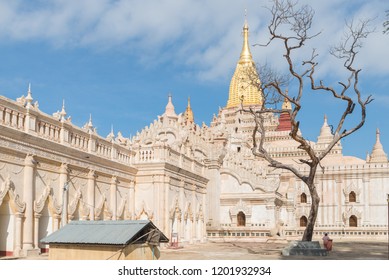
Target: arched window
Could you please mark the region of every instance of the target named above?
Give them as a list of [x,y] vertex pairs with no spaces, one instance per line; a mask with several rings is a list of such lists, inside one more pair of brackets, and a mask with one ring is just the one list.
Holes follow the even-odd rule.
[[244,213],[241,210],[237,215],[237,226],[245,226],[246,222],[246,218]]
[[307,225],[307,221],[308,223],[306,216],[302,216],[300,219],[300,227],[306,227]]
[[356,193],[353,191],[352,190],[349,194],[349,202],[356,202]]
[[352,227],[357,227],[357,217],[355,215],[351,215],[353,216],[350,216],[349,221],[349,226]]
[[303,203],[307,203],[307,197],[305,193],[302,193],[300,197],[300,202]]

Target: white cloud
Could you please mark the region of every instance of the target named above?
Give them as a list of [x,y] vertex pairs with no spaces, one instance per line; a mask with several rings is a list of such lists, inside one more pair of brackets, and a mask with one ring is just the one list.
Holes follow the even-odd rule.
[[[267,37],[264,19],[268,18],[268,12],[261,7],[262,3],[257,1],[248,1],[244,2],[229,0],[198,1],[194,0],[149,0],[144,1],[128,0],[100,0],[68,1],[64,0],[50,1],[33,1],[29,2],[18,0],[12,1],[0,0],[0,39],[21,42],[36,40],[47,41],[55,47],[79,47],[109,50],[118,47],[128,48],[139,57],[140,61],[153,62],[170,60],[175,64],[189,67],[189,72],[198,71],[198,77],[202,79],[218,79],[233,67],[237,60],[241,44],[240,35],[245,5],[248,9],[248,17],[251,33],[250,43],[265,42]],[[336,42],[343,33],[344,19],[350,16],[378,17],[376,21],[378,32],[370,36],[359,59],[361,66],[373,73],[384,75],[389,73],[388,55],[386,48],[389,44],[389,36],[382,35],[381,29],[384,12],[387,6],[384,0],[360,1],[342,1],[338,0],[318,1],[300,1],[312,5],[316,12],[314,30],[323,32],[310,46],[315,46],[320,54],[321,74],[334,73],[333,61],[327,54],[328,46]],[[268,48],[251,48],[256,61],[276,62],[276,66],[281,64],[279,57],[280,46],[273,45]]]

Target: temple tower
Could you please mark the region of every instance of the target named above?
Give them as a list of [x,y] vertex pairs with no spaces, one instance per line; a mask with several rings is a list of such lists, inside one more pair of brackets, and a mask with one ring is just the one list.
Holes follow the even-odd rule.
[[229,98],[227,104],[227,108],[230,108],[238,106],[243,102],[243,105],[260,105],[262,101],[262,95],[258,87],[260,83],[256,69],[249,46],[249,42],[248,40],[249,34],[249,30],[248,25],[246,20],[243,29],[243,45],[239,60],[232,78],[230,85],[229,94]]

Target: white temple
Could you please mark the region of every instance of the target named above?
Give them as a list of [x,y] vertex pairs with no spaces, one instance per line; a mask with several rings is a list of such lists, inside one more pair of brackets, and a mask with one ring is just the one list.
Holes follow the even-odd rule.
[[[168,237],[181,243],[205,242],[209,240],[222,241],[259,241],[271,238],[300,239],[307,221],[311,202],[307,187],[288,171],[270,169],[267,163],[253,157],[250,149],[251,137],[254,124],[251,115],[238,111],[243,94],[245,106],[258,106],[261,101],[258,89],[245,81],[247,71],[256,72],[248,42],[248,27],[245,23],[243,30],[244,35],[242,51],[231,83],[227,105],[215,115],[209,126],[196,124],[189,100],[185,112],[177,114],[170,95],[164,113],[132,138],[126,138],[120,132],[116,135],[112,132],[106,137],[98,136],[91,120],[83,127],[76,127],[67,116],[64,103],[62,110],[50,115],[40,111],[29,86],[27,97],[21,96],[16,101],[0,96],[0,255],[24,256],[46,251],[48,247],[40,243],[41,239],[72,220],[94,220],[149,219]],[[376,143],[366,160],[342,155],[342,147],[339,143],[322,162],[323,170],[316,175],[316,182],[321,202],[315,229],[316,238],[327,232],[335,238],[387,239],[386,195],[389,191],[389,164],[377,131]],[[266,145],[272,156],[281,161],[293,164],[305,154],[289,136],[290,125],[288,112],[279,115],[269,115],[266,122],[267,133]],[[317,153],[324,149],[333,136],[325,118],[315,146]],[[286,101],[283,108],[291,108]]]

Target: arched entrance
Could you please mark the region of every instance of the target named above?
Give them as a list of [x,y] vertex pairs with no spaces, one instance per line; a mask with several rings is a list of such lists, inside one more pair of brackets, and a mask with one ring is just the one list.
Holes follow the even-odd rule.
[[300,203],[307,203],[307,195],[304,193],[302,193],[300,197]]
[[237,226],[243,226],[243,228],[246,224],[246,218],[245,214],[241,211],[237,214]]
[[352,190],[349,194],[349,202],[356,202],[356,193],[353,191]]
[[306,216],[302,216],[300,219],[300,227],[306,227],[307,225],[307,217]]
[[349,221],[349,226],[352,227],[356,227],[358,226],[357,217],[355,215],[351,215],[353,216],[350,216]]

